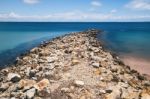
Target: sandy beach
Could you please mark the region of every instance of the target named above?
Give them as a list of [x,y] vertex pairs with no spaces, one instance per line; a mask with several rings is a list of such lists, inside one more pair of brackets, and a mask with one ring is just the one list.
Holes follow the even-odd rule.
[[129,55],[125,55],[121,57],[121,58],[125,64],[130,66],[131,68],[136,70],[142,74],[145,74],[150,76],[150,61],[143,58],[141,58]]

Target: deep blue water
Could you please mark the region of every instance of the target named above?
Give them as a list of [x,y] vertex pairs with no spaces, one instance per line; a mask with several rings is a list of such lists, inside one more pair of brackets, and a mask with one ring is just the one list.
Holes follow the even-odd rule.
[[83,23],[79,22],[74,23],[70,22],[61,23],[57,22],[35,22],[37,23],[29,22],[31,23],[23,22],[18,22],[20,23],[14,22],[13,23],[7,22],[1,22],[0,25],[0,65],[4,65],[8,63],[12,63],[16,58],[17,56],[34,47],[38,45],[44,40],[49,40],[55,37],[68,33],[76,31],[81,31],[93,28],[103,30],[104,32],[98,35],[98,39],[102,40],[104,42],[104,46],[108,49],[112,51],[116,52],[119,54],[131,54],[148,59],[150,59],[150,23],[146,22],[124,22],[126,23],[120,22],[109,22],[111,23],[105,22],[100,23],[92,22],[87,22]]

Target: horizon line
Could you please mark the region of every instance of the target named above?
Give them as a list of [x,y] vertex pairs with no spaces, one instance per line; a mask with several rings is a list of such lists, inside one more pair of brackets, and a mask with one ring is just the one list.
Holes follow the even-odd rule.
[[125,22],[125,23],[129,22],[133,23],[131,22],[150,22],[150,21],[0,21],[0,23],[6,23],[4,22],[9,23],[14,23],[12,22],[16,23],[14,22],[19,23],[23,22],[26,23],[24,22],[28,23],[32,23],[30,22],[37,23],[66,23],[64,22],[69,23],[96,23],[107,22],[105,23],[113,22],[117,22],[115,23],[120,22]]

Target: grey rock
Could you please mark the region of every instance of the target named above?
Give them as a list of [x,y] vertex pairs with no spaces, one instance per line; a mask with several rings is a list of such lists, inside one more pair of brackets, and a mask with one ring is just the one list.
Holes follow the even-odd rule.
[[26,92],[26,98],[28,99],[32,99],[34,96],[36,92],[36,90],[37,89],[33,88],[27,91]]
[[36,70],[31,70],[29,74],[30,77],[34,77],[36,73]]
[[109,89],[108,89],[104,91],[106,91],[106,93],[112,93],[113,90]]
[[7,77],[8,80],[13,82],[17,82],[20,81],[21,77],[19,74],[15,73],[9,73]]
[[99,68],[100,66],[100,64],[95,62],[96,63],[92,63],[92,66],[96,68]]

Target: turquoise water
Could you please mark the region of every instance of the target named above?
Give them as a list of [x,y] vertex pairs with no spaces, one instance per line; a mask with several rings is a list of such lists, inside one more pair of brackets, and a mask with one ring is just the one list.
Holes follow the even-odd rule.
[[54,33],[50,32],[48,32],[42,31],[44,32],[32,31],[33,32],[28,31],[24,32],[25,31],[14,31],[10,32],[0,32],[0,52],[2,53],[4,51],[15,48],[16,47],[21,44],[28,43],[30,47],[30,44],[34,42],[34,40],[38,42],[38,41],[41,42],[43,40],[47,40],[53,38],[62,34],[64,34],[64,32],[52,32]]
[[83,23],[79,22],[74,23],[70,22],[66,22],[62,23],[58,22],[34,22],[36,23],[30,22],[31,23],[23,22],[18,22],[20,23],[15,22],[11,23],[7,22],[1,22],[0,25],[0,65],[3,66],[7,64],[11,63],[15,61],[16,57],[25,52],[36,46],[38,46],[41,42],[45,40],[49,40],[55,37],[63,35],[72,32],[77,31],[81,31],[93,28],[103,30],[103,33],[102,33],[97,36],[100,41],[101,39],[104,43],[104,46],[109,50],[113,51],[118,54],[130,54],[147,59],[150,59],[150,23],[148,22],[144,22],[140,23],[136,22],[125,22],[127,23],[119,22],[105,22],[101,23],[93,22],[87,22]]

